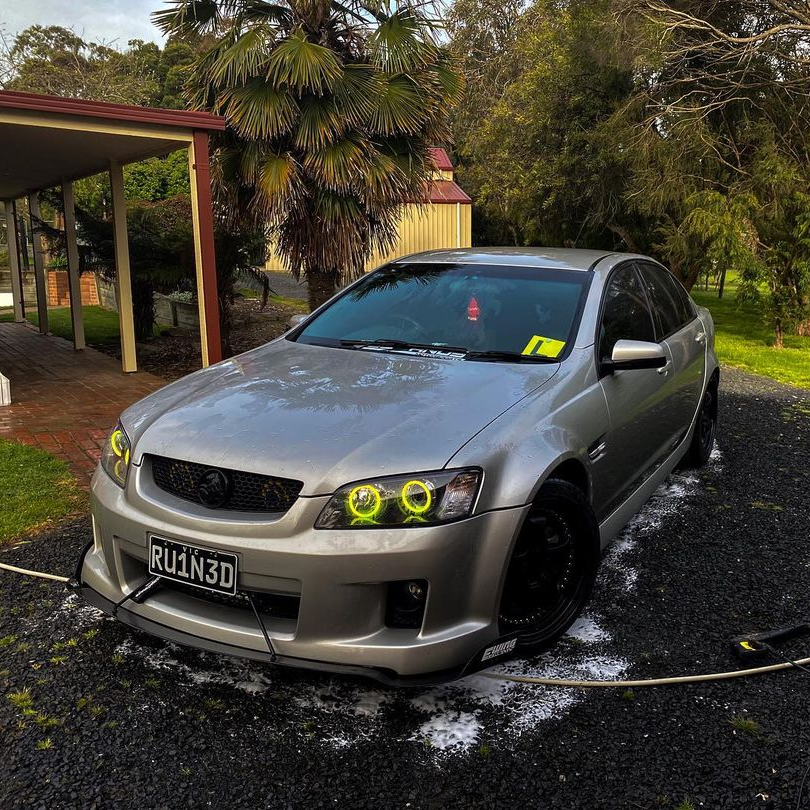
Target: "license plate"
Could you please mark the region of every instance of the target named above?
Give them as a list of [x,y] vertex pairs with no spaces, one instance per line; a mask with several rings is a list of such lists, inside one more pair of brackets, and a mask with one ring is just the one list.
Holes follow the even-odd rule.
[[148,570],[150,574],[220,593],[235,595],[236,591],[237,565],[238,558],[235,554],[199,547],[155,536],[149,536]]

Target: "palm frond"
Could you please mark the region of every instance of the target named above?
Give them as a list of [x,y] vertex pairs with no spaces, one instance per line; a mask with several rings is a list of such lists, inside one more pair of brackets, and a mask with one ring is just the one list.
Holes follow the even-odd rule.
[[232,126],[245,138],[270,139],[289,132],[298,117],[298,108],[293,98],[287,93],[260,79],[253,79],[248,84],[227,90],[220,94],[217,103],[217,111],[226,115]]
[[456,104],[461,100],[465,87],[464,76],[457,61],[446,49],[442,49],[439,53],[437,60],[430,68],[435,75],[440,91],[442,104]]
[[341,136],[346,129],[346,123],[331,97],[307,96],[299,101],[300,116],[297,130],[294,137],[294,145],[305,151],[321,149],[330,141]]
[[346,64],[341,77],[335,82],[332,90],[336,109],[344,118],[349,126],[362,127],[369,119],[374,111],[378,97],[382,89],[384,80],[379,71],[370,65],[360,64]]
[[285,40],[279,43],[272,52],[267,65],[267,78],[275,84],[292,88],[299,94],[307,92],[320,95],[330,90],[343,73],[341,62],[333,51],[326,47],[309,41],[303,29],[299,28]]
[[203,34],[215,31],[219,23],[219,3],[214,0],[167,0],[166,5],[171,7],[154,11],[151,15],[154,25],[164,33],[170,36],[180,36],[192,34]]
[[382,86],[380,94],[376,101],[376,108],[370,119],[370,125],[373,131],[383,134],[406,133],[417,133],[425,119],[425,111],[421,93],[413,81],[407,75],[399,74],[388,78]]
[[328,144],[306,156],[305,167],[321,183],[327,188],[334,191],[348,191],[364,174],[366,167],[366,158],[371,145],[355,133]]
[[437,47],[433,40],[429,27],[425,24],[424,20],[407,7],[390,15],[385,21],[381,22],[368,38],[369,51],[373,62],[389,73],[404,73],[431,63],[437,55]]
[[265,155],[260,165],[257,186],[273,205],[280,203],[285,204],[289,203],[297,192],[298,167],[294,158],[288,153]]
[[218,84],[223,85],[241,84],[253,78],[265,68],[275,45],[276,33],[270,25],[258,25],[242,33],[235,26],[222,41],[210,66],[210,80]]

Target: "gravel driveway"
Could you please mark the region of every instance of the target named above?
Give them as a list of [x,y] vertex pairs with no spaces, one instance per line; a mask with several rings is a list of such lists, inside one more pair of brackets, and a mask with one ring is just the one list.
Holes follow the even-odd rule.
[[[795,807],[803,774],[810,764],[810,675],[794,671],[716,684],[651,689],[590,691],[499,684],[479,676],[446,687],[395,691],[368,682],[272,668],[185,650],[134,633],[83,606],[57,586],[0,573],[0,807],[381,807],[683,808],[730,808]],[[588,614],[550,655],[506,666],[514,671],[592,677],[648,677],[731,669],[727,639],[747,630],[766,629],[808,618],[810,450],[810,395],[732,370],[724,371],[719,446],[707,470],[674,475],[608,552]],[[81,521],[2,553],[0,560],[67,574],[90,529]],[[794,655],[810,655],[810,638],[784,648]],[[810,790],[801,805],[810,809]]]

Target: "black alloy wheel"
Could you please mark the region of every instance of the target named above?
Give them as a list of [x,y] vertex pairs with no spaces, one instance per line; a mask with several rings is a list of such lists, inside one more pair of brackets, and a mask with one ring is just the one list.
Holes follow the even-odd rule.
[[688,466],[697,467],[703,466],[708,462],[714,447],[717,424],[718,402],[718,392],[716,383],[710,383],[703,395],[695,426],[693,437],[686,459]]
[[539,649],[549,646],[567,630],[582,611],[592,591],[600,556],[598,527],[589,504],[583,493],[573,484],[559,480],[550,480],[543,485],[526,519],[513,549],[506,575],[499,613],[499,623],[502,634],[517,634],[518,646],[525,649]]

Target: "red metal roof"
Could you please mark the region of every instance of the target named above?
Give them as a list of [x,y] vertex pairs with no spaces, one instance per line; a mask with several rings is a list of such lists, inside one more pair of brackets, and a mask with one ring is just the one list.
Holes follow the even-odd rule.
[[0,90],[0,108],[114,120],[125,123],[129,123],[159,125],[192,130],[225,130],[225,121],[223,117],[200,111],[174,110],[119,104],[12,91]]
[[438,147],[432,147],[430,150],[431,157],[437,169],[441,171],[452,171],[454,167],[445,149]]
[[449,204],[454,203],[470,204],[472,200],[454,181],[446,180],[436,180],[431,183],[429,198],[429,203],[440,204],[445,203]]

